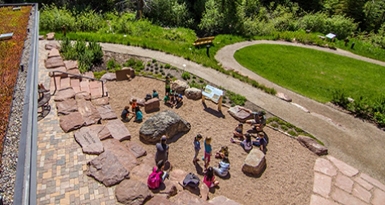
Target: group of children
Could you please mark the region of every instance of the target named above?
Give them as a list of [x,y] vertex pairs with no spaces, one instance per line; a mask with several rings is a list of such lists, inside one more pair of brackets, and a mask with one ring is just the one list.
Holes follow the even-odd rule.
[[183,102],[183,95],[181,94],[176,93],[175,91],[175,93],[169,92],[171,93],[166,93],[165,98],[164,96],[164,100],[163,98],[165,104],[170,106],[171,107],[175,107],[179,104]]
[[[131,111],[133,112],[130,112],[130,106],[125,106],[121,114],[122,121],[125,122],[129,122],[134,116],[135,118],[134,122],[142,122],[143,118],[143,114],[138,105],[136,99],[133,99],[131,103]],[[131,117],[129,116],[132,115]]]

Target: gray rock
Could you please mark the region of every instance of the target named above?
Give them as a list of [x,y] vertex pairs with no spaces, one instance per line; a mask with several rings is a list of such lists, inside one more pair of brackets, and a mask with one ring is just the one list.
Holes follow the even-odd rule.
[[75,112],[71,113],[67,114],[69,115],[65,115],[59,116],[59,122],[60,126],[65,133],[69,132],[73,130],[79,129],[81,127],[85,124],[84,120],[82,116],[79,112]]
[[166,135],[168,138],[172,138],[175,134],[181,134],[187,132],[191,129],[191,125],[174,112],[170,110],[166,110],[156,114],[144,122],[139,131],[140,137],[144,142],[151,143],[155,143],[159,142],[162,135]]
[[117,119],[117,117],[115,113],[112,109],[110,105],[104,105],[102,106],[98,106],[96,107],[100,115],[103,120],[108,120]]
[[277,94],[276,92],[276,96],[281,99],[288,102],[292,102],[292,99],[287,95],[283,93],[278,92]]
[[146,114],[147,113],[155,111],[159,111],[160,107],[160,100],[157,98],[153,98],[145,102],[144,106]]
[[65,66],[68,71],[74,69],[78,69],[78,62],[75,60],[65,60],[64,62]]
[[255,176],[260,176],[264,170],[266,165],[265,155],[264,154],[261,150],[257,149],[252,149],[247,156],[242,167],[242,170],[245,174]]
[[116,79],[116,74],[114,73],[105,73],[100,79],[100,80],[105,81],[115,81]]
[[328,149],[320,144],[315,140],[311,138],[306,136],[301,136],[301,135],[297,137],[297,139],[300,143],[302,145],[307,148],[314,153],[320,156],[323,155],[327,155],[328,153]]
[[45,67],[48,69],[59,67],[63,66],[63,67],[65,66],[62,58],[59,56],[60,57],[56,57],[48,58],[45,62]]
[[188,89],[190,87],[187,82],[179,80],[177,80],[171,83],[171,88],[172,90],[177,92],[178,93],[183,94],[187,88]]
[[60,54],[58,49],[57,48],[53,48],[49,51],[48,56],[48,58],[56,57],[60,57]]
[[57,102],[60,101],[64,101],[68,99],[74,98],[75,96],[75,92],[72,87],[66,87],[68,88],[60,89],[55,95],[55,99],[53,99]]
[[187,88],[184,93],[184,94],[188,99],[197,100],[202,99],[202,91],[200,89],[196,88],[192,87],[194,88]]
[[75,139],[80,145],[81,146],[84,153],[89,154],[96,154],[98,155],[104,151],[103,145],[99,138],[98,134],[99,130],[98,127],[95,131],[92,126],[88,127],[83,127],[79,130],[74,133]]
[[85,125],[89,125],[96,124],[100,121],[101,117],[95,106],[89,101],[87,101],[84,99],[76,99],[78,107],[79,112],[82,115],[85,122]]
[[152,198],[153,194],[150,191],[145,183],[136,180],[130,179],[131,180],[126,180],[122,181],[119,185],[118,184],[115,190],[115,194],[117,201],[126,205],[141,205],[145,203],[147,201]]
[[109,151],[115,155],[120,163],[124,166],[126,170],[130,171],[136,166],[139,164],[136,158],[129,150],[126,146],[117,140],[115,139],[107,139],[102,141],[103,145],[105,150]]
[[231,106],[229,110],[228,108],[228,113],[237,120],[241,122],[246,122],[246,120],[254,118],[253,117],[252,110],[245,108],[241,106],[235,105],[237,106],[232,107]]
[[241,204],[230,199],[226,198],[226,197],[221,195],[221,196],[214,197],[214,198],[209,201],[209,203],[213,204],[217,205],[215,204],[226,205],[241,205]]
[[75,99],[70,98],[63,101],[59,102],[56,103],[58,115],[68,115],[69,113],[78,111],[77,104]]
[[112,120],[108,121],[107,126],[107,127],[110,131],[111,134],[113,138],[119,140],[119,141],[128,140],[131,138],[131,134],[130,133],[123,122],[121,120],[115,119],[117,120]]
[[131,141],[133,142],[131,142],[127,144],[126,145],[126,146],[133,154],[136,158],[139,158],[146,155],[147,153],[145,149],[139,144],[135,142]]
[[93,177],[98,181],[102,183],[107,187],[112,186],[119,183],[124,179],[129,177],[129,171],[122,165],[118,159],[118,157],[116,156],[111,152],[107,150],[101,154],[97,157],[87,163],[87,169],[86,174]]
[[107,97],[102,97],[100,98],[92,99],[91,101],[95,106],[99,106],[108,105],[109,103],[109,98]]

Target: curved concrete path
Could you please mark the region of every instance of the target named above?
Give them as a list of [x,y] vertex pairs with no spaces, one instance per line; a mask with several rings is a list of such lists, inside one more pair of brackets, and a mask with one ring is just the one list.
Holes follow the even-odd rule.
[[[250,101],[279,117],[307,131],[315,136],[325,143],[329,150],[329,153],[375,178],[385,184],[385,161],[383,157],[385,154],[383,147],[385,144],[385,133],[369,123],[364,122],[349,115],[338,111],[328,106],[309,99],[278,86],[264,79],[238,64],[233,58],[233,54],[238,49],[250,45],[258,43],[279,43],[286,44],[286,42],[258,41],[252,42],[245,42],[227,46],[220,50],[215,57],[225,67],[232,68],[269,87],[273,87],[278,91],[288,94],[294,102],[304,107],[310,111],[309,113],[300,109],[295,105],[288,103],[238,80],[214,70],[176,56],[157,51],[149,50],[138,47],[134,47],[116,44],[100,43],[104,50],[141,56],[156,59],[161,62],[168,63],[181,69],[185,63],[185,70],[206,80],[233,92],[242,94]],[[339,50],[335,51],[324,49],[328,52],[334,52],[338,54],[354,56],[346,51],[343,52]],[[313,48],[323,50],[322,48],[316,47],[310,47]],[[289,44],[292,45],[303,46],[299,44]],[[364,59],[364,58],[357,56],[357,58]]]

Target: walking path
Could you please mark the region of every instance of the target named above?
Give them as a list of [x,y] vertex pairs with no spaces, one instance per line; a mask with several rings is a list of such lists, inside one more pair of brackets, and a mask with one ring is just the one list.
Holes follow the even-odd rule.
[[[384,180],[380,169],[384,167],[381,158],[385,151],[378,149],[379,155],[364,149],[360,146],[365,143],[372,147],[379,147],[383,141],[378,140],[373,142],[375,138],[384,137],[382,132],[377,135],[367,136],[365,140],[353,137],[350,140],[350,133],[360,129],[352,130],[351,126],[355,125],[374,133],[377,128],[334,110],[326,106],[302,97],[302,101],[297,100],[302,96],[295,96],[285,91],[298,103],[305,106],[311,111],[316,110],[324,115],[339,116],[333,120],[347,118],[350,123],[339,122],[342,126],[336,126],[318,115],[304,112],[295,106],[265,93],[237,80],[216,71],[178,57],[136,47],[102,43],[103,49],[105,50],[142,56],[152,58],[181,68],[186,63],[185,69],[192,73],[226,89],[242,94],[255,104],[301,128],[305,129],[319,138],[327,145],[331,154],[336,157],[326,156],[318,158],[314,167],[314,186],[310,205],[329,204],[368,204],[381,205],[385,200],[385,185],[375,179]],[[117,204],[114,193],[114,187],[108,188],[95,180],[91,179],[85,174],[86,168],[86,163],[97,156],[83,154],[81,148],[75,140],[72,133],[64,133],[60,127],[55,104],[52,97],[50,103],[52,109],[47,117],[38,122],[37,191],[37,204]],[[44,62],[48,52],[43,48],[47,41],[39,41],[39,81],[49,88],[50,80],[47,74],[49,70],[45,69]],[[371,172],[373,166],[363,169],[359,166],[365,166],[365,159],[369,159],[366,165],[377,164],[378,168]],[[368,157],[355,159],[355,151]],[[353,163],[342,158],[346,151]],[[333,141],[336,135],[341,141]],[[335,158],[343,159],[347,164]],[[321,113],[319,109],[327,111]],[[351,145],[345,143],[351,141]],[[349,164],[358,168],[352,168]],[[231,54],[227,58],[232,58]]]
[[[285,93],[291,97],[294,103],[298,104],[306,108],[310,113],[305,112],[294,105],[277,98],[238,80],[214,70],[176,56],[171,55],[156,51],[122,45],[103,43],[101,44],[104,50],[130,54],[152,58],[162,62],[168,63],[181,69],[185,63],[185,70],[206,80],[224,88],[243,95],[250,101],[271,113],[294,125],[307,131],[315,136],[323,142],[328,148],[330,154],[354,166],[384,183],[385,183],[385,161],[383,158],[385,151],[383,147],[385,144],[385,133],[373,125],[369,123],[364,122],[349,115],[336,110],[328,106],[317,102],[280,87],[264,79],[240,65],[234,60],[233,55],[236,50],[245,46],[260,43],[271,43],[275,44],[279,43],[300,46],[304,45],[284,42],[266,41],[255,41],[253,42],[245,42],[227,46],[220,50],[215,57],[225,67],[236,70],[269,87],[273,87],[279,92]],[[311,46],[305,46],[307,47],[345,55],[363,60],[374,61],[340,50],[334,51]]]

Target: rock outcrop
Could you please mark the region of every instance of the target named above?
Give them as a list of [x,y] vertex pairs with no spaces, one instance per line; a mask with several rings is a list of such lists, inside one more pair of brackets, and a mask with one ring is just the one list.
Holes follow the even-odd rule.
[[300,134],[297,139],[301,145],[302,145],[307,148],[314,153],[320,156],[323,155],[327,155],[328,153],[328,149],[324,146],[320,144],[315,140],[311,138],[306,136],[301,136]]
[[166,110],[155,115],[146,120],[141,127],[139,131],[140,137],[144,142],[151,143],[158,143],[162,135],[166,135],[168,138],[172,138],[173,136],[178,134],[182,134],[189,131],[191,127],[190,123],[181,118],[178,114],[170,110]]
[[186,91],[185,90],[189,88],[189,86],[187,82],[179,80],[177,80],[171,83],[171,89],[176,92],[180,94],[182,94]]
[[202,98],[202,91],[200,89],[196,88],[187,88],[184,93],[184,94],[188,99],[197,100],[198,100]]
[[257,149],[252,149],[247,156],[242,167],[242,170],[245,174],[258,177],[259,176],[261,175],[264,170],[266,166],[266,162],[264,153],[261,150]]
[[253,117],[252,110],[245,108],[241,106],[235,105],[237,106],[232,107],[231,106],[229,110],[228,108],[228,113],[237,120],[241,122],[246,122],[246,120],[254,118]]

